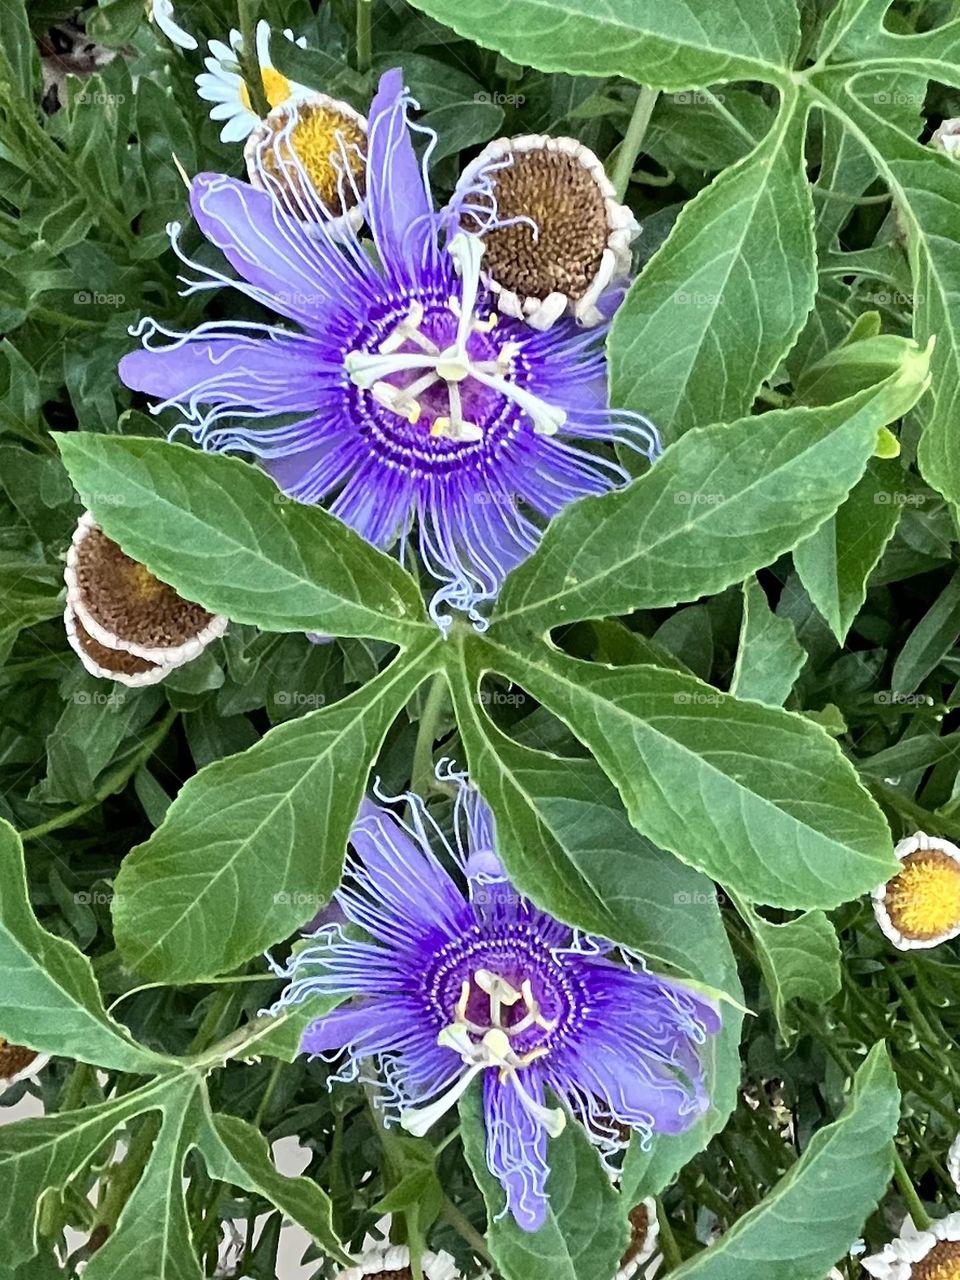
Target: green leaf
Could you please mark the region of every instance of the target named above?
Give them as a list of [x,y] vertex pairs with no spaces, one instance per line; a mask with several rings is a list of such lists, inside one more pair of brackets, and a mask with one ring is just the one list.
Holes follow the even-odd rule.
[[759,387],[772,374],[803,328],[815,298],[817,279],[812,200],[805,173],[803,151],[806,117],[794,98],[786,102],[775,124],[756,148],[686,204],[667,239],[640,274],[617,313],[609,341],[612,399],[650,417],[669,441],[694,427],[733,420],[749,413]]
[[202,1087],[198,1076],[179,1077],[168,1088],[163,1098],[161,1126],[143,1173],[123,1207],[114,1229],[86,1265],[84,1273],[90,1280],[124,1280],[129,1277],[132,1258],[136,1258],[137,1270],[155,1280],[202,1280],[202,1271],[194,1251],[184,1192],[183,1165],[197,1126],[200,1107],[199,1091]]
[[263,1197],[308,1231],[325,1253],[347,1266],[350,1261],[333,1229],[331,1202],[326,1193],[306,1176],[288,1177],[278,1173],[271,1159],[267,1143],[260,1131],[252,1125],[234,1116],[207,1113],[197,1141],[210,1176]]
[[147,1073],[170,1066],[170,1060],[134,1042],[128,1031],[106,1014],[89,960],[69,942],[46,932],[39,924],[29,904],[21,841],[12,826],[0,819],[0,972],[4,974],[0,990],[0,1036],[38,1051],[61,1055],[122,1072]]
[[656,844],[755,901],[793,909],[830,908],[867,891],[890,876],[896,867],[886,823],[835,742],[805,717],[731,697],[694,678],[649,666],[607,668],[575,660],[547,648],[523,656],[486,640],[478,660],[482,667],[509,676],[561,718],[590,750],[620,792],[634,826]]
[[423,127],[433,129],[438,137],[438,144],[431,153],[431,162],[436,163],[469,147],[481,145],[500,132],[504,119],[504,111],[501,107],[486,99],[486,95],[482,93],[471,99],[454,103],[447,103],[426,113],[419,122]]
[[111,686],[90,678],[73,691],[47,743],[47,775],[30,797],[48,803],[82,803],[94,792],[97,777],[115,758],[123,742],[142,731],[159,708],[163,698],[158,689],[126,689],[118,685]]
[[787,922],[778,924],[764,920],[748,902],[738,898],[736,904],[753,937],[759,962],[770,996],[776,1022],[785,1041],[796,1031],[787,1007],[792,1000],[805,999],[822,1006],[835,996],[841,986],[840,948],[836,930],[822,911],[809,911]]
[[871,460],[864,476],[837,511],[809,538],[793,549],[794,564],[805,589],[841,645],[865,600],[868,580],[894,533],[903,509],[902,469],[896,461]]
[[[895,123],[884,118],[876,97],[889,91],[889,70],[870,62],[822,71],[811,83],[818,101],[841,120],[866,148],[894,197],[899,223],[906,235],[913,279],[913,333],[920,343],[936,336],[931,369],[933,376],[928,394],[917,410],[924,427],[917,458],[924,478],[953,502],[960,503],[960,455],[955,447],[955,425],[960,409],[960,248],[955,233],[954,211],[960,201],[960,170],[951,157],[920,144]],[[909,41],[884,33],[871,42],[872,52],[897,50],[900,55],[916,58],[918,70],[949,83],[956,83],[956,38],[936,31]],[[943,38],[952,42],[943,61],[926,62],[923,51],[944,54]],[[872,7],[874,22],[878,16],[876,3]]]
[[503,589],[495,618],[500,622],[543,631],[552,624],[675,604],[719,591],[771,562],[815,531],[834,512],[860,478],[876,444],[878,429],[907,411],[927,384],[929,355],[914,347],[897,374],[835,406],[776,410],[726,426],[703,427],[687,433],[643,476],[620,491],[573,504],[550,524],[537,551],[510,575]]
[[579,1124],[569,1122],[560,1137],[549,1141],[548,1160],[551,1172],[546,1186],[549,1202],[545,1224],[535,1234],[520,1229],[510,1214],[501,1215],[506,1200],[499,1183],[487,1170],[481,1089],[473,1087],[460,1102],[464,1153],[484,1197],[488,1214],[487,1244],[503,1280],[611,1280],[630,1237],[625,1215],[629,1206],[622,1204],[598,1156]]
[[100,1149],[121,1125],[157,1105],[168,1086],[168,1080],[162,1078],[132,1093],[80,1110],[29,1118],[0,1126],[0,1179],[5,1190],[0,1202],[0,1224],[4,1237],[5,1262],[13,1264],[33,1256],[37,1250],[36,1227],[42,1192],[48,1188],[61,1189],[90,1162]]
[[416,0],[416,7],[484,47],[496,49],[514,61],[545,70],[600,76],[618,74],[661,88],[675,90],[722,81],[744,79],[783,81],[799,41],[797,12],[792,0],[725,0],[705,7],[683,0],[665,6],[653,0],[606,0],[602,7],[589,0],[478,0],[466,5],[457,0]]
[[960,634],[960,571],[952,578],[928,610],[912,629],[895,661],[891,679],[892,691],[901,695],[911,694],[954,647]]
[[793,623],[789,619],[780,617],[771,610],[765,592],[755,578],[749,578],[743,585],[743,617],[736,663],[729,691],[739,698],[752,700],[772,706],[783,706],[807,658],[806,652],[798,641]]
[[315,631],[408,643],[429,627],[417,585],[395,560],[373,548],[343,523],[320,508],[287,501],[267,474],[243,461],[153,439],[73,433],[56,436],[70,478],[109,537],[185,597],[229,618],[271,631]]
[[27,10],[23,0],[11,0],[5,15],[4,50],[3,61],[13,70],[14,82],[13,87],[29,101],[33,99],[35,82],[38,77],[38,59],[37,48],[30,29]]
[[396,715],[426,675],[440,639],[436,634],[419,650],[402,655],[373,681],[344,700],[273,728],[253,748],[209,765],[185,783],[160,828],[125,859],[116,881],[113,914],[117,944],[127,966],[146,977],[171,983],[194,981],[230,970],[283,937],[317,913],[339,881],[348,833],[357,813],[371,763]]
[[[498,851],[516,888],[552,914],[579,929],[603,936],[643,953],[653,965],[719,988],[734,966],[722,964],[728,948],[712,881],[655,847],[631,826],[615,788],[593,759],[567,758],[525,747],[500,731],[483,708],[477,654],[467,651],[460,672],[451,672],[453,700],[472,778],[496,816]],[[691,905],[698,906],[696,936],[690,936]]]
[[852,1095],[838,1120],[815,1135],[801,1158],[760,1205],[745,1215],[711,1247],[671,1273],[675,1280],[821,1280],[831,1265],[849,1249],[889,1183],[893,1159],[893,1139],[899,1120],[899,1092],[884,1044],[876,1044],[855,1077]]

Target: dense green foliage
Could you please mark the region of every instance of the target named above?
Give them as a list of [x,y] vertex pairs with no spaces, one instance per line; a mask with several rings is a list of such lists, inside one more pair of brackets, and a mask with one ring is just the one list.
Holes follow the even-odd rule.
[[[236,1275],[273,1277],[281,1221],[292,1218],[312,1236],[318,1276],[332,1276],[387,1211],[397,1239],[449,1250],[469,1277],[491,1264],[505,1280],[613,1280],[634,1204],[659,1197],[666,1274],[708,1280],[823,1280],[861,1235],[880,1248],[918,1194],[937,1217],[958,1202],[944,1163],[960,1110],[960,971],[954,946],[899,954],[875,926],[868,893],[895,872],[894,841],[917,830],[960,838],[957,504],[960,495],[960,160],[929,143],[935,126],[960,112],[960,10],[954,0],[415,0],[241,0],[241,17],[304,34],[307,47],[276,41],[279,69],[365,110],[381,70],[398,64],[438,141],[431,176],[444,196],[479,145],[504,133],[572,134],[598,153],[642,224],[635,280],[608,339],[613,402],[651,416],[669,446],[662,460],[624,490],[568,507],[505,586],[486,633],[458,620],[445,640],[427,615],[418,578],[322,510],[284,501],[252,465],[165,441],[173,416],[153,417],[115,373],[143,314],[179,330],[225,313],[217,292],[181,297],[166,224],[184,222],[187,250],[213,262],[190,218],[180,171],[242,173],[241,146],[222,143],[193,86],[202,59],[167,42],[137,0],[105,0],[72,13],[54,1],[5,0],[0,23],[0,553],[0,1037],[56,1056],[37,1081],[4,1093],[3,1106],[38,1091],[47,1114],[0,1127],[1,1275],[115,1277],[188,1280],[215,1273],[223,1222],[270,1215]],[[462,763],[494,809],[500,853],[517,888],[564,921],[642,952],[652,968],[696,982],[720,999],[725,1028],[709,1049],[713,1109],[686,1134],[630,1147],[617,1189],[575,1126],[552,1144],[551,1220],[532,1236],[500,1216],[500,1189],[486,1170],[476,1096],[423,1141],[383,1130],[361,1087],[326,1090],[327,1065],[295,1056],[307,1010],[263,1017],[281,987],[261,953],[283,956],[338,885],[350,826],[372,773],[390,794],[419,790],[446,822],[450,799],[433,766],[443,756]],[[86,676],[63,634],[63,559],[76,519],[88,507],[111,538],[179,592],[232,619],[226,636],[154,688],[128,689]],[[102,57],[52,90],[51,28],[74,14]],[[197,39],[224,39],[239,13],[224,0],[176,6]],[[278,1175],[266,1144],[296,1134],[310,1155],[303,1177]]]

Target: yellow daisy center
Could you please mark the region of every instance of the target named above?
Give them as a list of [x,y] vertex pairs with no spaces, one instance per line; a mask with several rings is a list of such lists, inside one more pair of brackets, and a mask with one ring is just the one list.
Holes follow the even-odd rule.
[[[289,80],[274,68],[266,67],[261,67],[261,76],[265,95],[268,103],[271,108],[278,106],[290,97],[292,90]],[[240,99],[247,111],[252,109],[249,91],[246,83],[242,81],[240,89]]]
[[[336,216],[357,203],[357,196],[353,189],[354,183],[362,196],[364,175],[363,156],[366,145],[365,132],[352,116],[322,101],[307,100],[271,113],[264,125],[272,136],[261,151],[261,162],[271,175],[290,185],[296,184],[297,178],[290,153],[291,148],[314,190],[329,210]],[[352,171],[353,184],[341,176],[346,165]],[[295,111],[296,119],[289,131],[290,111]]]
[[[941,850],[917,850],[904,859],[899,873],[887,884],[886,907],[893,925],[908,939],[929,940],[949,932],[960,925],[960,865]],[[960,1270],[955,1274],[960,1279]]]
[[960,1280],[960,1241],[939,1241],[921,1260],[914,1264],[911,1270],[911,1280]]

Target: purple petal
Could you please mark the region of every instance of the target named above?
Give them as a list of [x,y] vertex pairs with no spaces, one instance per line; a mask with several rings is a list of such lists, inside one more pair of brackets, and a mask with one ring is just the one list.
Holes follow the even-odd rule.
[[389,1055],[383,1064],[391,1086],[404,1106],[416,1104],[450,1086],[463,1069],[458,1054],[437,1045],[438,1028],[424,1013],[421,1001],[401,997],[391,997],[340,1008],[309,1025],[301,1038],[300,1052],[332,1057],[344,1051],[355,1064],[371,1056]]
[[570,953],[563,960],[586,989],[583,1014],[576,1034],[565,1037],[543,1067],[551,1086],[580,1113],[590,1131],[602,1126],[603,1119],[643,1130],[676,1133],[686,1130],[709,1105],[698,1052],[707,1035],[717,1032],[721,1023],[714,1007],[684,987],[604,960]]
[[207,404],[248,406],[267,409],[276,414],[314,410],[329,379],[329,371],[313,355],[309,345],[293,337],[253,338],[237,335],[208,338],[196,337],[160,348],[148,348],[127,354],[120,360],[119,375],[127,386],[163,400],[189,400]]
[[195,178],[191,187],[191,206],[202,232],[224,255],[233,267],[260,295],[260,300],[313,332],[323,332],[343,313],[364,314],[365,308],[364,280],[337,248],[321,237],[307,237],[301,225],[264,191],[222,175],[204,172]]
[[330,510],[369,542],[382,549],[389,549],[408,522],[415,482],[409,473],[398,468],[384,468],[378,461],[368,459],[365,465],[361,465],[350,477]]
[[[484,1106],[486,1133],[486,1160],[489,1170],[499,1181],[506,1195],[506,1207],[522,1230],[536,1232],[545,1222],[548,1206],[546,1187],[549,1171],[547,1160],[547,1133],[523,1105],[515,1088],[509,1084],[501,1084],[496,1071],[488,1070],[484,1076]],[[525,1073],[524,1086],[535,1101],[544,1103],[543,1087],[538,1077],[529,1071]]]
[[423,172],[411,142],[406,113],[407,102],[401,69],[396,68],[383,73],[369,113],[366,214],[381,260],[390,280],[402,286],[415,287],[422,285],[424,274],[438,271],[437,229],[438,222]]
[[356,856],[348,861],[349,876],[337,895],[348,917],[385,944],[421,948],[426,963],[439,939],[456,938],[473,916],[464,897],[424,840],[414,837],[391,812],[365,799],[350,838]]

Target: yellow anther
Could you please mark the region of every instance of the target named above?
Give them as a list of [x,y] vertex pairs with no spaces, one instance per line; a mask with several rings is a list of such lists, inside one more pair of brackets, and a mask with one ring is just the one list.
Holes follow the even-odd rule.
[[437,417],[434,421],[430,428],[430,435],[434,437],[446,436],[450,434],[451,421],[449,417]]
[[486,320],[474,319],[473,326],[474,331],[484,334],[491,332],[498,323],[499,317],[497,312],[492,312]]

